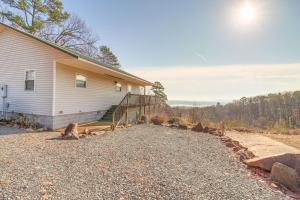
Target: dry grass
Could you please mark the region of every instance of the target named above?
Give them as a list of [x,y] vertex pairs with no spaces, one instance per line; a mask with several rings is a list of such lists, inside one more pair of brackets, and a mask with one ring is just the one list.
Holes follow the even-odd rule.
[[289,135],[273,134],[266,134],[266,136],[270,138],[283,143],[296,148],[299,149],[300,149],[300,135]]
[[151,118],[151,122],[156,125],[161,125],[166,122],[167,122],[168,119],[166,115],[162,114],[158,114],[152,117]]

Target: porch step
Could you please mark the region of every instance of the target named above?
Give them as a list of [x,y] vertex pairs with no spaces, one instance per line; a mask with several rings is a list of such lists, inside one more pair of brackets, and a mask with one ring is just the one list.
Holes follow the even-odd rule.
[[100,120],[100,122],[111,122],[112,124],[113,118],[113,113],[117,107],[117,105],[112,105],[103,116]]

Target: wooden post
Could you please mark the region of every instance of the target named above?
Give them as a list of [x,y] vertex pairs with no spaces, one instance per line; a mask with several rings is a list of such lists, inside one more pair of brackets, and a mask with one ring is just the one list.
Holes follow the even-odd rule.
[[144,97],[143,95],[144,99],[144,103],[143,101],[144,105],[144,115],[146,115],[146,88],[144,85]]
[[112,131],[114,131],[115,127],[115,111],[113,114],[113,118],[111,128]]
[[149,109],[148,107],[149,113],[149,117],[150,119],[151,111],[151,96],[149,96],[149,100],[148,105]]
[[126,99],[127,103],[126,101],[126,108],[125,119],[126,127],[128,124],[128,107],[129,103],[128,100],[129,102],[129,97],[128,95]]
[[139,99],[139,120],[141,120],[142,112],[142,97],[140,94]]
[[154,99],[155,97],[155,104],[154,111],[156,114],[157,106],[157,99],[155,95]]

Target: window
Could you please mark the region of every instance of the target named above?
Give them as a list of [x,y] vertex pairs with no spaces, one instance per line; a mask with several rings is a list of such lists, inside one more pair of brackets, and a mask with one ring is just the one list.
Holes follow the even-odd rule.
[[87,86],[87,78],[85,76],[81,75],[76,75],[76,87],[79,88],[86,88]]
[[34,91],[35,85],[35,71],[33,70],[28,70],[30,71],[26,71],[25,84],[25,90],[30,91]]
[[120,83],[116,82],[116,90],[117,92],[121,92],[122,90],[122,85]]

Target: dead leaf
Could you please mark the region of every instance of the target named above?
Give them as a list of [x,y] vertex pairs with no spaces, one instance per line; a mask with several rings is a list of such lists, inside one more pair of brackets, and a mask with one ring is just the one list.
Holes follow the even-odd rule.
[[12,181],[7,179],[0,179],[0,185],[8,185],[12,183]]
[[40,200],[49,200],[49,196],[45,194],[41,196]]

